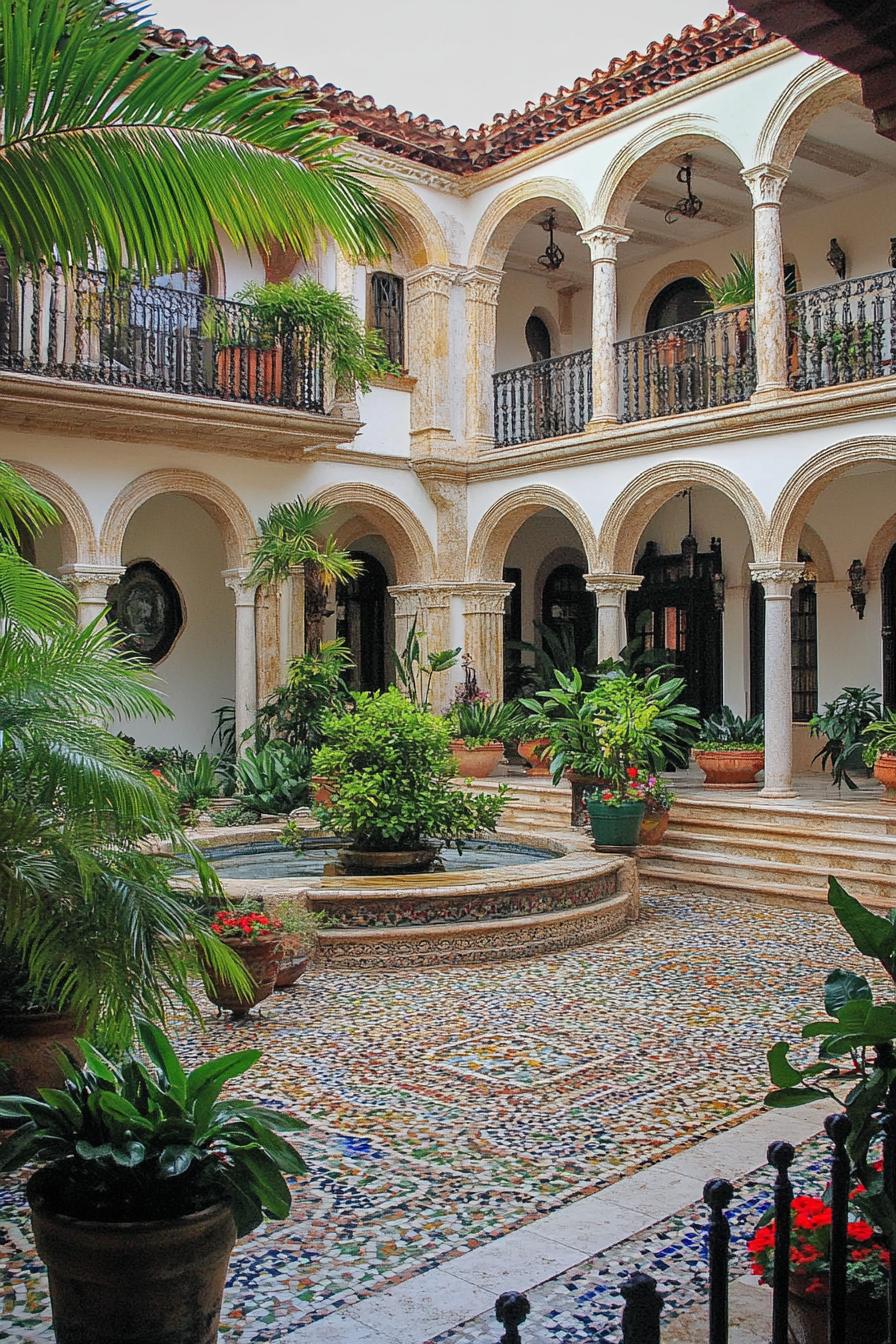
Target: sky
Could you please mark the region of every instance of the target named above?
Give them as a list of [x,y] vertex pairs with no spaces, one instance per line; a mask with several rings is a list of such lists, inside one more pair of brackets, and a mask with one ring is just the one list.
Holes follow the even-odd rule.
[[710,11],[725,12],[725,0],[713,5],[713,0],[452,0],[440,5],[418,0],[242,0],[154,0],[155,20],[163,26],[182,28],[190,37],[207,36],[217,45],[229,44],[243,54],[255,53],[279,66],[294,65],[299,71],[416,114],[422,112],[465,129],[554,90],[632,50],[643,51],[647,44],[692,23],[698,26]]

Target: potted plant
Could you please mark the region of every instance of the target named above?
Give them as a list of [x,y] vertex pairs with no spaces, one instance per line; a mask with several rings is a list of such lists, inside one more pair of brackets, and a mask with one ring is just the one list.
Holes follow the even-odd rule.
[[704,787],[750,788],[755,786],[757,773],[764,767],[764,724],[762,714],[746,719],[737,716],[726,706],[721,711],[704,719],[701,726],[700,736],[693,748],[694,761],[705,773]]
[[158,777],[170,786],[174,792],[179,818],[183,821],[189,821],[213,799],[218,797],[220,791],[218,774],[219,760],[203,749],[198,755],[182,763],[172,763],[158,772]]
[[551,772],[550,761],[550,737],[544,729],[544,716],[530,713],[523,720],[522,727],[529,735],[517,740],[515,748],[528,767],[529,775],[533,777],[549,777]]
[[592,710],[581,672],[574,666],[569,674],[555,668],[553,686],[545,690],[537,691],[534,697],[521,699],[518,703],[547,740],[551,759],[550,774],[555,785],[565,776],[571,787],[571,824],[578,827],[587,824],[584,795],[586,789],[599,787],[604,783],[603,760],[596,742]]
[[307,969],[313,956],[319,929],[327,921],[324,913],[311,911],[294,899],[271,902],[266,910],[280,927],[279,946],[280,960],[274,984],[275,989],[288,988],[295,984]]
[[628,846],[637,844],[645,809],[641,771],[653,744],[652,726],[660,710],[645,693],[640,679],[634,675],[601,678],[587,698],[593,718],[595,738],[605,784],[589,794],[586,805],[596,845]]
[[482,778],[491,774],[502,759],[505,745],[516,740],[520,721],[520,711],[513,702],[492,704],[481,700],[471,703],[455,702],[445,717],[451,733],[450,748],[456,764],[456,774],[461,777]]
[[244,1073],[261,1058],[257,1049],[219,1056],[186,1073],[161,1029],[143,1022],[137,1035],[148,1062],[131,1050],[115,1062],[86,1040],[79,1040],[84,1065],[64,1058],[65,1089],[48,1090],[40,1100],[12,1096],[0,1097],[0,1118],[19,1126],[0,1148],[0,1171],[39,1164],[26,1186],[37,1252],[47,1266],[55,1336],[59,1344],[215,1344],[224,1285],[233,1245],[268,1217],[286,1218],[292,1198],[282,1174],[300,1175],[306,1170],[300,1154],[283,1136],[307,1127],[286,1113],[219,1096],[224,1084]]
[[809,721],[810,736],[826,739],[812,762],[819,761],[823,771],[829,764],[832,772],[832,784],[841,789],[844,784],[852,791],[858,787],[848,771],[861,761],[866,744],[863,739],[866,728],[882,717],[880,693],[868,685],[861,687],[845,687],[831,702],[827,702]]
[[440,847],[495,828],[505,802],[506,787],[491,796],[475,796],[451,785],[455,765],[449,747],[449,727],[444,720],[409,702],[395,687],[384,692],[356,694],[351,713],[328,715],[324,725],[325,744],[314,756],[314,770],[331,781],[331,802],[313,809],[324,827],[347,843],[339,852],[339,861],[347,871],[362,873],[423,871],[431,868]]
[[866,765],[873,768],[874,775],[884,786],[883,801],[896,803],[896,711],[888,710],[882,718],[866,726],[863,735],[869,740],[864,752],[864,760]]
[[207,995],[217,1007],[231,1011],[234,1019],[245,1018],[254,1007],[273,992],[282,957],[282,927],[279,920],[263,911],[246,905],[216,911],[210,929],[243,963],[251,982],[248,986],[235,986],[218,975],[214,967],[203,958]]
[[76,1022],[72,1013],[59,1011],[57,999],[53,994],[30,982],[23,966],[9,953],[0,955],[0,1065],[3,1087],[17,1093],[38,1097],[41,1088],[61,1086],[62,1076],[59,1061],[59,1047],[75,1052]]
[[595,843],[598,847],[630,847],[639,843],[640,830],[645,814],[645,806],[638,782],[639,770],[637,766],[627,766],[620,778],[614,778],[603,787],[592,791],[586,796],[586,806]]
[[675,796],[669,785],[657,775],[648,771],[641,771],[639,778],[639,785],[641,797],[645,805],[645,812],[641,823],[638,840],[639,845],[657,845],[661,843],[669,825],[671,807]]

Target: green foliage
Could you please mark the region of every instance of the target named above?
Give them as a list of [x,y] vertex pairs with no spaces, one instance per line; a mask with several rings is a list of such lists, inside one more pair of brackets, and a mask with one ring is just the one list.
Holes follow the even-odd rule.
[[402,372],[388,358],[382,336],[378,330],[367,327],[357,312],[351,299],[328,289],[312,278],[306,277],[265,284],[249,283],[240,290],[235,299],[251,308],[257,320],[263,341],[269,344],[284,341],[296,327],[304,327],[323,348],[337,383],[357,384],[363,393],[369,391],[372,379],[379,375]]
[[204,750],[186,764],[172,764],[163,769],[163,775],[175,792],[177,805],[182,808],[199,809],[211,799],[217,796],[219,790],[218,781],[219,760]]
[[874,765],[881,754],[896,754],[896,711],[887,709],[882,718],[866,726],[862,734],[868,741],[863,753],[865,764],[870,767]]
[[623,796],[629,790],[628,771],[646,763],[656,742],[652,727],[659,713],[659,707],[650,701],[639,678],[632,676],[615,676],[601,678],[587,697],[592,716],[599,757],[602,761],[600,775],[617,796]]
[[256,751],[248,747],[237,760],[236,769],[237,792],[240,805],[260,813],[285,814],[307,802],[310,771],[309,749],[301,745],[294,746],[282,739],[271,739]]
[[539,643],[519,640],[506,641],[505,648],[530,656],[531,662],[521,663],[510,669],[508,681],[510,693],[517,695],[523,694],[530,696],[536,692],[550,689],[555,683],[557,671],[568,677],[577,667],[586,682],[590,682],[597,673],[597,649],[595,638],[578,658],[576,652],[574,632],[570,626],[564,624],[557,633],[539,619],[532,622],[539,637]]
[[73,594],[57,581],[31,565],[21,557],[18,549],[25,533],[35,535],[44,526],[58,521],[57,514],[50,504],[7,464],[0,461],[0,622],[10,620],[26,624],[36,632],[50,631],[58,627],[60,623],[75,616],[75,602]]
[[332,536],[319,537],[332,515],[331,507],[297,497],[294,501],[274,503],[265,516],[259,520],[259,533],[248,582],[269,584],[279,582],[287,578],[291,570],[312,567],[324,581],[342,582],[358,576],[362,567],[348,552],[338,547]]
[[707,306],[715,310],[733,306],[748,306],[754,302],[755,278],[753,259],[742,252],[732,252],[730,256],[734,269],[719,278],[709,271],[705,272],[698,278],[708,294],[709,302]]
[[455,703],[445,717],[453,738],[462,739],[468,749],[496,742],[506,745],[519,740],[524,716],[518,704],[514,702],[490,704],[481,700],[470,703]]
[[809,720],[809,732],[811,736],[827,739],[812,761],[820,761],[823,769],[831,767],[833,785],[854,790],[857,786],[848,771],[861,762],[864,746],[863,737],[868,726],[881,718],[881,702],[879,693],[871,686],[845,687],[833,701],[825,704],[820,712]]
[[429,653],[424,661],[422,655],[421,638],[425,632],[418,630],[416,615],[410,626],[402,653],[393,651],[394,665],[398,684],[412,705],[425,710],[429,708],[432,683],[435,676],[455,668],[460,658],[460,648]]
[[331,237],[350,255],[377,257],[390,243],[390,216],[343,147],[344,142],[309,101],[244,77],[224,78],[202,49],[158,50],[149,47],[146,5],[125,3],[111,8],[102,0],[0,0],[0,249],[15,267],[61,257],[64,264],[138,270],[144,276],[168,271],[191,256],[203,267],[219,254],[218,227],[234,246],[267,249],[272,238],[310,258],[321,241]]
[[0,1098],[0,1118],[18,1122],[18,1127],[0,1148],[0,1171],[9,1171],[33,1162],[53,1164],[36,1183],[55,1211],[77,1218],[120,1221],[178,1218],[224,1200],[230,1204],[240,1237],[248,1234],[267,1217],[286,1218],[292,1197],[282,1174],[302,1175],[307,1169],[295,1147],[280,1136],[308,1128],[303,1122],[283,1112],[264,1109],[249,1102],[220,1098],[224,1085],[252,1067],[260,1057],[258,1049],[220,1055],[185,1073],[169,1040],[157,1026],[141,1022],[137,1034],[149,1063],[131,1051],[119,1062],[111,1060],[86,1039],[78,1041],[86,1061],[79,1068],[70,1057],[64,1059],[65,1089],[41,1089],[41,1100],[13,1096]]
[[718,713],[706,717],[700,725],[698,740],[693,744],[697,750],[721,751],[762,750],[764,743],[764,717],[760,714],[746,719],[736,715],[725,705]]
[[447,723],[407,700],[395,687],[383,693],[358,693],[353,711],[342,715],[329,715],[325,722],[325,745],[314,755],[313,770],[331,781],[332,803],[314,808],[323,825],[338,836],[348,838],[354,848],[370,850],[415,850],[430,838],[453,844],[482,830],[494,830],[503,807],[506,789],[493,796],[473,796],[449,784],[454,771]]
[[258,713],[254,730],[257,747],[273,737],[281,738],[294,747],[303,746],[311,753],[322,742],[322,725],[325,714],[342,709],[350,696],[344,679],[346,670],[353,665],[351,653],[341,639],[322,643],[319,654],[305,653],[291,660],[288,668],[286,685],[277,688]]

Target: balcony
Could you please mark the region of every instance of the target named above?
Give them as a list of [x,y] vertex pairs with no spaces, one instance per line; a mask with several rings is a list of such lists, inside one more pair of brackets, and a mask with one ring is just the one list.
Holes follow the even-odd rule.
[[592,404],[591,350],[584,350],[572,354],[543,360],[533,364],[498,373],[494,377],[494,433],[496,446],[511,446],[546,438],[582,432],[590,417]]
[[896,271],[891,270],[799,293],[788,300],[788,356],[790,385],[797,391],[843,385],[867,379],[892,375],[896,370],[896,304]]

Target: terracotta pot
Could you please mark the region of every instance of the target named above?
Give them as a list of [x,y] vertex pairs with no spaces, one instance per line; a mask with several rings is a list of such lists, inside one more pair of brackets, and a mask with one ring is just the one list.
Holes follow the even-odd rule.
[[327,807],[331,805],[332,801],[332,790],[331,781],[325,777],[317,775],[311,775],[312,796],[312,802],[318,805]]
[[[872,1298],[863,1292],[847,1293],[846,1304],[846,1326],[844,1344],[884,1344],[887,1337],[887,1307],[885,1298]],[[789,1338],[796,1344],[828,1344],[828,1297],[806,1296],[792,1289],[788,1295],[789,1311]]]
[[293,986],[307,969],[310,960],[309,954],[300,952],[286,952],[277,972],[274,989],[281,989]]
[[524,741],[520,741],[517,745],[517,751],[528,764],[531,776],[544,777],[550,775],[550,765],[546,755],[549,744],[548,738],[537,738]]
[[361,875],[386,875],[419,872],[425,871],[431,868],[438,852],[438,847],[429,846],[416,850],[394,851],[371,851],[346,848],[338,850],[337,855],[338,861],[346,873]]
[[236,1227],[229,1205],[220,1202],[205,1210],[174,1220],[112,1223],[81,1220],[52,1212],[42,1195],[40,1178],[53,1173],[46,1167],[27,1183],[32,1225],[38,1254],[47,1267],[56,1344],[188,1344],[215,1344],[229,1259],[236,1239]]
[[64,1047],[79,1056],[75,1043],[76,1025],[74,1019],[66,1013],[22,1013],[3,1015],[0,1019],[0,1061],[9,1072],[2,1076],[2,1091],[6,1094],[38,1097],[41,1087],[60,1088],[64,1082],[58,1058],[58,1048]]
[[212,1003],[221,1008],[231,1011],[235,1017],[246,1017],[252,1008],[269,996],[273,991],[281,959],[281,947],[279,939],[274,936],[262,936],[256,939],[228,939],[227,944],[242,960],[254,983],[254,990],[248,999],[241,997],[236,989],[220,980],[206,962],[204,968],[209,980],[207,992]]
[[638,841],[639,845],[659,845],[662,841],[670,823],[670,811],[666,809],[650,809],[649,804],[641,822]]
[[896,803],[896,754],[883,753],[878,757],[873,770],[874,776],[884,785],[885,791],[881,801]]
[[456,774],[460,777],[484,778],[492,774],[503,756],[503,744],[499,742],[492,742],[480,747],[467,748],[461,738],[449,743],[457,767]]
[[695,750],[692,757],[705,774],[704,787],[737,788],[749,788],[755,786],[757,773],[764,768],[764,750],[709,751]]
[[261,400],[280,400],[282,392],[282,348],[278,346],[260,350],[254,347],[229,346],[216,351],[216,378],[218,388],[236,399]]
[[604,787],[605,781],[601,777],[579,773],[570,769],[565,769],[564,776],[571,785],[571,809],[570,824],[575,827],[586,827],[590,824],[585,804],[584,793],[586,789],[590,790]]

